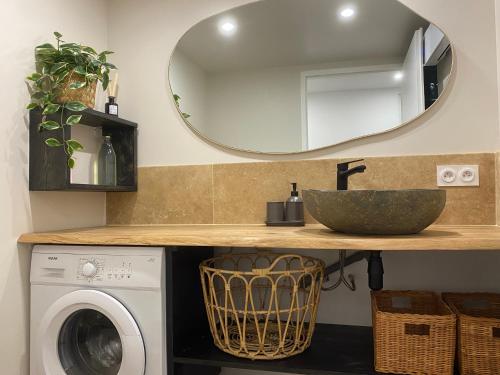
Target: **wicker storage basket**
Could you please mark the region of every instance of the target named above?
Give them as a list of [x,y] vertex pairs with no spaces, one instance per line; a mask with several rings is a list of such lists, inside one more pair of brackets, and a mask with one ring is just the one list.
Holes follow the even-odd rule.
[[79,75],[74,73],[70,73],[61,83],[61,87],[55,100],[58,103],[64,103],[72,101],[80,101],[88,107],[92,109],[94,108],[95,104],[97,81],[90,82],[90,83],[82,88],[78,89],[70,89],[69,87],[71,83],[76,82],[81,82],[85,81],[85,77]]
[[383,291],[379,292],[372,292],[372,303],[375,357],[375,371],[389,373],[428,375],[452,375],[454,368],[456,318],[453,313],[437,294],[430,292],[402,291]]
[[289,357],[300,353],[309,347],[315,326],[318,305],[323,278],[324,264],[321,260],[299,255],[281,255],[269,253],[257,254],[229,254],[206,260],[200,264],[200,270],[205,304],[211,331],[215,345],[220,349],[234,356],[259,360],[269,360]]
[[462,375],[496,375],[500,374],[500,294],[480,293],[456,294],[458,293],[444,293],[443,298],[458,316],[458,345],[457,350],[460,369]]

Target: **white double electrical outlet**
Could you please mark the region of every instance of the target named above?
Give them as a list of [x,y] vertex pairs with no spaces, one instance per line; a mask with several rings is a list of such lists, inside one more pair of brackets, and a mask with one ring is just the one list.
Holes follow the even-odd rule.
[[437,186],[479,186],[479,165],[437,165]]

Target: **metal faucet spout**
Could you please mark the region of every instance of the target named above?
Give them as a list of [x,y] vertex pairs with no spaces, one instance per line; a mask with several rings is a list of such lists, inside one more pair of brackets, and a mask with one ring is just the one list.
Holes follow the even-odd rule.
[[363,173],[366,169],[366,165],[359,165],[355,167],[349,169],[349,164],[351,163],[363,161],[362,159],[341,163],[337,165],[337,190],[348,190],[348,177],[354,174]]
[[343,176],[348,177],[354,174],[358,173],[362,173],[366,170],[366,166],[365,165],[361,165],[349,169],[345,171],[340,171],[339,174],[340,176],[345,177]]

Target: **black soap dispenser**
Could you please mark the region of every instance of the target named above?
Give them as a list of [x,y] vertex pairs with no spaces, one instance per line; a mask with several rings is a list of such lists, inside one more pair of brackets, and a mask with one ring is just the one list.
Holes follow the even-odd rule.
[[297,182],[291,183],[292,187],[291,196],[287,199],[285,207],[285,221],[290,224],[300,225],[304,225],[304,206],[302,198],[299,196],[299,192],[297,190]]

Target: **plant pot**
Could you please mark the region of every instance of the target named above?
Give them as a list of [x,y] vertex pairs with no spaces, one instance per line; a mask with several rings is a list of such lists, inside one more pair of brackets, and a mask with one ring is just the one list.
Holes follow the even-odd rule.
[[55,101],[60,104],[72,101],[77,101],[81,102],[91,109],[93,109],[95,105],[96,89],[97,85],[97,81],[90,82],[90,83],[83,87],[78,89],[71,89],[70,85],[75,82],[82,82],[86,79],[82,76],[74,73],[70,73],[63,81],[60,89]]

